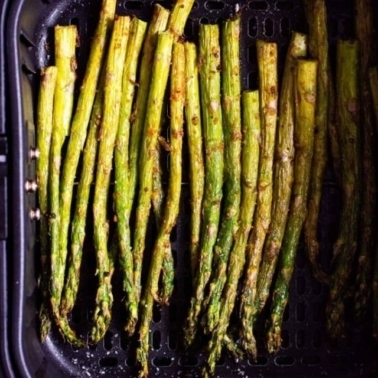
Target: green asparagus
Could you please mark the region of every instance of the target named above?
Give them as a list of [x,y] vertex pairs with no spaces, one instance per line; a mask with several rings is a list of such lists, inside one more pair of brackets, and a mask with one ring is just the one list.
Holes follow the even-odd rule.
[[222,346],[222,342],[227,336],[227,329],[235,303],[237,292],[238,283],[244,268],[245,258],[245,250],[249,234],[251,229],[255,206],[257,191],[257,181],[261,135],[260,120],[259,91],[248,91],[242,93],[243,117],[242,129],[243,135],[242,160],[241,173],[241,200],[239,220],[240,225],[236,235],[235,243],[230,254],[230,258],[228,267],[226,284],[221,298],[219,320],[217,326],[212,334],[208,347],[209,355],[203,373],[204,376],[208,375],[212,376],[214,372],[216,363],[221,356]]
[[130,35],[128,40],[127,51],[122,81],[122,93],[119,118],[119,122],[115,147],[115,180],[116,178],[114,197],[117,219],[118,245],[119,249],[120,265],[123,276],[123,289],[126,293],[127,297],[125,303],[127,310],[127,318],[125,326],[125,330],[130,335],[134,333],[135,328],[138,317],[138,302],[133,281],[133,259],[131,251],[130,228],[129,226],[131,209],[127,202],[129,178],[128,166],[129,162],[129,149],[130,119],[134,94],[139,55],[142,46],[147,24],[135,17],[131,22],[130,27]]
[[362,189],[361,196],[360,245],[358,257],[358,264],[356,282],[356,287],[354,305],[357,318],[361,320],[365,314],[366,315],[371,295],[371,287],[373,259],[373,251],[375,251],[375,240],[374,233],[377,191],[375,161],[374,156],[373,146],[375,146],[375,138],[371,98],[369,90],[369,84],[368,69],[371,64],[373,49],[372,45],[374,40],[373,31],[373,11],[371,5],[371,0],[355,0],[356,15],[355,24],[356,36],[360,45],[360,75],[359,80],[360,84],[361,104],[361,132],[362,154]]
[[223,94],[222,98],[223,124],[225,146],[224,157],[224,196],[219,235],[214,250],[213,265],[213,273],[209,282],[209,292],[205,302],[207,306],[204,322],[206,332],[212,332],[219,319],[220,299],[226,280],[226,274],[229,256],[238,224],[240,206],[241,178],[241,111],[240,48],[240,15],[223,23],[222,28],[222,72]]
[[327,321],[327,328],[329,335],[332,339],[338,339],[343,336],[344,326],[345,297],[357,247],[358,227],[358,220],[360,208],[360,184],[361,180],[360,155],[360,131],[359,108],[360,104],[359,95],[359,41],[351,40],[337,42],[337,73],[336,77],[337,101],[337,117],[341,151],[343,200],[338,237],[333,247],[334,263],[335,268],[331,278],[328,302],[326,307]]
[[94,224],[94,236],[97,264],[98,289],[96,296],[96,307],[94,313],[94,323],[91,333],[91,342],[96,343],[103,337],[110,323],[113,298],[111,284],[111,265],[109,259],[108,244],[108,232],[109,226],[107,216],[107,208],[108,194],[115,141],[117,133],[117,127],[119,119],[122,85],[122,77],[129,34],[130,18],[126,16],[119,16],[115,21],[110,43],[109,51],[106,63],[106,73],[104,90],[103,120],[100,129],[98,159],[97,165],[93,208]]
[[185,105],[186,127],[188,141],[190,173],[191,220],[190,257],[192,278],[194,283],[198,261],[198,252],[200,240],[201,218],[201,213],[204,188],[204,160],[203,156],[202,127],[200,108],[200,102],[198,72],[197,51],[195,43],[185,42],[186,70],[186,101]]
[[279,262],[278,275],[275,282],[270,317],[270,321],[267,339],[267,348],[270,353],[279,349],[281,345],[281,331],[284,311],[288,300],[290,283],[293,272],[298,243],[306,215],[307,197],[308,197],[312,167],[311,163],[314,151],[314,138],[316,123],[316,117],[315,113],[317,93],[317,70],[318,62],[313,60],[298,60],[294,76],[295,114],[295,121],[294,136],[295,144],[294,179],[289,214],[283,241],[283,247]]
[[262,138],[261,147],[261,157],[259,167],[257,202],[252,231],[249,238],[246,251],[247,257],[246,270],[242,288],[240,308],[242,345],[248,354],[254,356],[256,353],[256,348],[255,341],[252,330],[252,323],[255,310],[256,290],[257,280],[264,242],[270,226],[273,188],[273,166],[277,116],[278,87],[277,66],[277,44],[257,40],[257,52],[260,86],[260,105]]
[[[173,46],[170,97],[171,120],[170,127],[170,173],[168,191],[164,214],[153,251],[147,281],[141,302],[141,323],[139,335],[140,346],[137,350],[137,358],[141,365],[139,377],[148,377],[148,359],[147,359],[149,348],[149,327],[152,317],[152,311],[153,299],[158,302],[158,284],[166,247],[170,242],[169,240],[171,231],[175,224],[179,211],[179,207],[181,191],[182,163],[183,112],[185,97],[185,51],[182,43],[175,43]],[[172,34],[164,34],[164,36],[172,36]]]
[[264,246],[262,261],[258,277],[257,286],[256,311],[254,319],[263,308],[269,296],[271,285],[278,260],[285,231],[289,208],[293,181],[294,167],[294,140],[293,136],[294,130],[294,103],[293,94],[294,80],[293,73],[297,58],[305,57],[307,53],[307,35],[294,32],[292,35],[287,54],[279,102],[279,117],[277,139],[275,150],[276,161],[275,165],[272,210],[272,219],[268,236]]
[[210,277],[213,253],[213,248],[217,239],[222,193],[224,163],[222,117],[220,93],[220,60],[219,25],[213,25],[201,24],[199,34],[199,67],[204,136],[205,156],[205,187],[203,203],[203,212],[201,238],[197,271],[195,282],[195,289],[191,301],[187,324],[185,331],[185,339],[186,347],[190,345],[194,339],[204,296],[204,290]]
[[318,222],[324,175],[328,158],[327,149],[328,112],[329,90],[328,86],[329,82],[328,76],[329,70],[327,20],[326,4],[325,0],[305,0],[309,2],[307,16],[309,28],[309,49],[310,57],[319,61],[318,73],[317,94],[318,102],[316,110],[316,129],[314,143],[314,152],[313,156],[310,189],[308,200],[308,209],[304,227],[305,242],[307,255],[310,262],[314,277],[321,282],[327,282],[327,277],[319,265],[318,259],[319,251],[319,243],[317,237]]
[[42,295],[42,301],[39,314],[40,322],[40,336],[42,343],[46,339],[51,327],[51,319],[48,288],[49,278],[49,259],[48,214],[49,210],[48,189],[49,158],[53,121],[53,102],[57,76],[57,67],[51,66],[45,68],[41,73],[41,79],[38,104],[37,121],[37,147],[39,151],[39,156],[36,166],[36,177],[38,185],[38,198],[39,206],[42,216],[40,222],[39,234],[41,274],[40,277],[40,287]]

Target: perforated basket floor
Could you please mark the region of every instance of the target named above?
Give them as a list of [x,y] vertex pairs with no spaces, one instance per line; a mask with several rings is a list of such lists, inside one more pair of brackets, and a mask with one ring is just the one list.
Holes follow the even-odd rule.
[[[330,346],[326,341],[324,325],[324,312],[327,290],[312,279],[303,250],[300,245],[283,332],[283,349],[275,355],[261,354],[256,361],[234,361],[226,355],[219,360],[216,376],[223,377],[358,377],[374,377],[378,375],[377,355],[365,324],[351,324],[350,337],[346,345]],[[279,43],[279,68],[281,73],[291,30],[306,31],[306,27],[301,0],[231,1],[209,1],[196,2],[185,30],[186,38],[196,41],[199,22],[219,22],[234,13],[236,4],[242,7],[242,89],[257,87],[257,70],[255,50],[255,40],[260,38]],[[200,351],[185,355],[180,348],[182,329],[185,320],[190,286],[190,275],[188,260],[188,235],[190,211],[186,176],[184,184],[180,218],[172,236],[172,247],[176,263],[176,283],[171,305],[167,308],[155,307],[151,332],[150,377],[199,377],[203,355]],[[133,377],[136,373],[135,362],[133,354],[134,344],[127,339],[122,331],[123,310],[120,304],[120,277],[116,275],[114,279],[115,303],[113,311],[114,319],[105,339],[97,345],[78,350],[63,342],[58,332],[53,330],[38,356],[40,362],[33,375],[37,377],[51,377],[57,372],[66,377]],[[28,0],[20,17],[25,21],[36,3],[39,14],[35,29],[22,28],[19,42],[23,57],[22,75],[26,76],[31,88],[25,91],[34,95],[33,105],[35,109],[37,81],[36,72],[50,61],[50,48],[52,37],[52,26],[58,23],[73,23],[77,25],[80,33],[80,46],[78,50],[79,78],[85,65],[90,39],[95,27],[100,1],[90,0],[70,0],[56,1]],[[324,186],[319,234],[321,240],[323,265],[327,267],[336,233],[340,202],[340,193],[333,181],[332,172],[328,171]],[[94,294],[96,283],[93,279],[95,264],[94,253],[89,242],[83,257],[82,282],[77,303],[72,315],[72,325],[84,336],[90,327]],[[329,31],[331,44],[339,37],[353,37],[353,1],[329,0]],[[132,14],[149,21],[152,8],[151,1],[119,1],[118,14]],[[37,301],[34,276],[27,300],[28,306],[35,310]],[[31,329],[28,333],[37,345],[37,318],[34,311],[29,320]],[[33,117],[29,108],[29,143],[32,146],[33,134],[30,130]],[[34,234],[31,232],[29,245],[34,246]],[[166,7],[171,8],[171,1],[161,1]],[[152,241],[154,230],[151,226],[149,236]],[[30,205],[34,204],[34,198],[29,196]],[[151,251],[151,246],[146,250],[147,256]],[[34,171],[29,166],[29,174]]]

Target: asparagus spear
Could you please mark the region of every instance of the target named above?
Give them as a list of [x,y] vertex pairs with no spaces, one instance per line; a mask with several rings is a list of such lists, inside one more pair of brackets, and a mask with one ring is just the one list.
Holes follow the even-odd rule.
[[276,163],[275,162],[272,214],[272,219],[268,236],[264,246],[262,261],[258,277],[257,286],[256,312],[254,318],[263,309],[269,296],[271,284],[278,260],[286,225],[292,189],[294,169],[293,165],[294,155],[294,141],[293,137],[294,127],[294,103],[293,94],[294,80],[293,73],[297,58],[306,56],[307,50],[307,35],[294,32],[292,35],[287,54],[279,102],[279,118],[277,138],[278,138],[275,149]]
[[326,282],[327,278],[318,263],[319,247],[319,243],[317,239],[317,233],[320,203],[322,192],[323,179],[327,162],[327,147],[328,109],[329,91],[328,87],[329,81],[328,77],[329,69],[328,44],[327,21],[327,14],[325,0],[306,0],[308,4],[307,18],[309,27],[309,49],[310,57],[318,60],[319,64],[318,73],[317,94],[318,102],[316,110],[316,130],[314,144],[314,153],[313,157],[310,190],[308,200],[308,210],[304,228],[306,251],[310,262],[314,277],[321,282]]
[[283,250],[280,258],[278,274],[274,287],[272,304],[270,318],[270,323],[267,340],[267,346],[269,353],[279,349],[281,343],[281,329],[284,311],[288,300],[290,283],[293,272],[297,247],[302,228],[306,215],[306,208],[312,167],[311,163],[314,151],[314,133],[316,125],[316,117],[315,113],[317,93],[317,70],[318,62],[313,60],[298,60],[295,72],[294,86],[295,96],[295,120],[294,137],[295,143],[294,178],[289,214],[283,242]]
[[128,166],[129,162],[129,151],[130,119],[135,88],[138,60],[146,29],[147,24],[139,19],[135,18],[131,21],[130,28],[130,35],[128,40],[127,51],[122,81],[122,96],[120,108],[119,121],[115,147],[115,180],[116,178],[114,197],[117,219],[118,246],[119,246],[120,265],[123,276],[123,289],[126,293],[127,297],[125,304],[127,309],[127,317],[125,329],[129,335],[134,333],[135,328],[138,317],[138,302],[132,278],[133,276],[133,257],[131,253],[130,226],[129,225],[131,208],[127,202],[129,178]]
[[259,168],[257,202],[252,231],[249,238],[247,248],[247,266],[242,289],[240,309],[242,345],[246,352],[252,355],[256,355],[256,349],[255,342],[252,330],[252,322],[255,311],[254,303],[256,298],[256,291],[257,279],[264,241],[269,230],[271,219],[272,198],[273,190],[273,162],[276,131],[278,91],[277,64],[277,45],[259,40],[257,43],[257,54],[259,71],[260,89],[261,126],[262,130],[261,156]]
[[224,202],[218,239],[214,248],[213,267],[213,273],[210,280],[208,297],[204,300],[208,305],[204,320],[206,332],[212,332],[219,319],[220,299],[226,280],[226,274],[229,256],[238,224],[240,206],[241,152],[241,109],[240,100],[241,94],[240,71],[240,15],[223,23],[222,28],[222,73],[223,93],[222,102],[224,138],[225,142],[224,161],[225,168],[224,179]]
[[185,42],[186,70],[186,101],[185,105],[186,127],[188,141],[190,172],[191,221],[190,256],[192,277],[194,282],[197,266],[201,224],[201,213],[204,188],[204,163],[203,158],[202,127],[200,108],[197,53],[195,43]]
[[[139,377],[148,377],[148,371],[149,327],[152,317],[152,311],[153,299],[158,300],[158,282],[166,247],[169,241],[171,231],[175,224],[179,211],[179,206],[181,191],[182,161],[183,114],[185,95],[185,51],[182,43],[175,43],[173,46],[171,79],[170,98],[171,117],[170,138],[171,143],[170,162],[170,174],[168,191],[164,214],[155,244],[149,269],[147,283],[145,287],[141,304],[140,346],[137,350],[137,358],[141,365],[141,369],[139,373]],[[162,34],[165,36],[172,38],[172,34]]]
[[184,31],[184,28],[189,15],[195,0],[176,0],[169,19],[167,30],[174,34],[176,40],[181,37]]
[[[59,273],[61,282],[60,291],[63,285],[68,236],[73,189],[75,177],[79,160],[85,141],[87,134],[87,129],[95,96],[100,69],[103,60],[105,47],[107,39],[114,17],[116,5],[116,0],[103,0],[99,21],[93,40],[86,70],[81,87],[77,107],[72,122],[66,157],[64,162],[60,190],[60,212],[61,218],[59,226],[59,251],[63,264],[63,270]],[[66,94],[61,101],[67,102]],[[74,50],[75,47],[73,39],[71,48]],[[56,305],[60,306],[60,293],[59,300]]]
[[220,94],[220,60],[219,25],[207,25],[201,24],[199,34],[199,67],[204,136],[205,156],[205,189],[203,203],[203,212],[201,240],[194,294],[191,299],[189,314],[185,334],[185,342],[187,346],[191,344],[196,334],[199,315],[204,297],[204,290],[210,277],[214,245],[216,241],[220,214],[220,208],[222,197],[223,171],[224,166],[222,116]]
[[103,121],[100,130],[98,161],[97,165],[93,208],[94,222],[94,236],[97,264],[98,288],[96,296],[96,307],[94,313],[94,323],[91,333],[91,341],[96,344],[104,335],[109,325],[111,318],[111,308],[113,300],[111,288],[111,267],[107,245],[108,241],[108,231],[109,227],[107,217],[107,206],[108,194],[114,147],[119,119],[122,85],[122,77],[129,34],[130,18],[126,16],[122,17],[118,17],[115,21],[110,43],[109,51],[106,63],[106,75],[104,89]]
[[77,31],[75,26],[72,25],[68,26],[56,26],[54,30],[55,54],[55,63],[57,67],[57,75],[54,101],[52,142],[50,153],[50,167],[48,188],[50,215],[51,255],[51,272],[55,273],[51,276],[50,291],[50,297],[53,314],[56,322],[59,324],[59,308],[64,281],[66,265],[66,252],[59,249],[59,240],[61,229],[61,210],[59,196],[60,175],[61,167],[61,150],[66,133],[68,132],[71,119],[74,92],[75,72],[76,67],[75,60],[75,54]]
[[140,298],[141,284],[141,273],[143,254],[145,246],[145,238],[147,225],[151,203],[152,187],[152,175],[154,163],[153,155],[158,141],[158,133],[165,90],[168,79],[173,40],[173,34],[169,32],[159,32],[152,70],[151,83],[146,110],[148,109],[145,119],[143,143],[140,158],[139,194],[138,203],[136,214],[136,221],[134,237],[133,259],[134,265],[134,282],[137,298]]
[[359,104],[359,42],[354,40],[337,41],[337,74],[336,78],[337,98],[337,112],[342,162],[342,178],[343,202],[338,237],[333,248],[335,263],[335,268],[331,278],[329,296],[326,309],[327,319],[327,328],[331,338],[338,338],[343,335],[344,319],[344,300],[357,246],[358,224],[358,216],[360,208],[360,157]]
[[138,180],[139,167],[138,163],[142,137],[143,133],[143,124],[145,119],[149,88],[151,77],[151,71],[157,39],[157,33],[165,29],[168,21],[169,12],[159,4],[155,3],[152,18],[145,37],[143,48],[139,74],[139,84],[135,102],[134,111],[131,120],[131,131],[129,151],[129,184],[128,195],[126,204],[128,212],[131,211],[133,203]]
[[39,158],[36,164],[36,175],[38,186],[38,196],[39,206],[42,216],[40,222],[39,236],[40,250],[40,259],[41,267],[40,286],[42,297],[42,301],[39,313],[40,323],[40,332],[41,342],[45,341],[51,327],[51,320],[48,289],[49,277],[48,255],[49,257],[48,217],[47,219],[49,209],[48,202],[48,184],[49,158],[51,141],[53,118],[53,101],[57,75],[57,67],[51,66],[45,68],[41,73],[41,78],[37,116],[37,147],[39,151]]
[[243,116],[243,122],[242,127],[243,135],[241,179],[241,200],[239,220],[239,226],[233,248],[230,254],[230,258],[228,267],[226,284],[221,298],[219,320],[218,324],[211,336],[208,346],[209,355],[204,368],[203,375],[213,376],[216,363],[220,357],[222,349],[222,340],[225,340],[230,319],[235,303],[237,292],[238,283],[244,268],[245,258],[245,250],[252,223],[255,206],[257,190],[257,178],[259,159],[260,145],[260,116],[259,95],[259,91],[246,91],[242,93]]
[[375,251],[375,240],[373,232],[375,222],[376,200],[377,191],[376,182],[376,174],[373,147],[375,137],[374,132],[371,98],[369,90],[369,84],[368,69],[371,62],[373,49],[372,45],[373,41],[373,12],[370,0],[355,0],[356,15],[355,22],[356,36],[360,46],[360,78],[359,76],[362,109],[361,114],[361,118],[362,166],[361,220],[360,227],[361,242],[359,250],[355,297],[354,304],[357,318],[361,319],[366,314],[369,301],[371,294],[371,288],[373,257],[373,251]]
[[374,114],[375,120],[378,125],[378,66],[374,66],[374,67],[369,68],[368,72],[369,80],[369,86]]
[[[378,247],[378,243],[376,243],[374,260],[373,275],[372,289],[373,303],[373,337],[378,341]],[[378,124],[378,67],[374,66],[368,70],[369,81],[369,85],[371,96],[373,110],[376,124]]]
[[94,180],[95,167],[97,152],[98,141],[97,140],[102,118],[104,92],[103,88],[105,81],[105,70],[103,70],[99,88],[96,95],[89,126],[89,131],[85,146],[83,157],[83,169],[81,174],[76,197],[76,202],[73,221],[72,220],[71,242],[69,259],[66,282],[64,288],[60,306],[60,312],[62,317],[66,317],[68,313],[72,311],[75,303],[80,281],[80,270],[82,258],[82,254],[85,236],[85,231],[91,186]]

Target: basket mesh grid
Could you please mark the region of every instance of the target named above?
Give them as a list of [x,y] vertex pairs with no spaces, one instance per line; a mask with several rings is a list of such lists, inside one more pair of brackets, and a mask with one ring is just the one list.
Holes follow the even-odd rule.
[[[366,327],[362,325],[351,327],[351,338],[346,345],[330,345],[326,342],[324,311],[327,294],[327,289],[312,279],[303,248],[303,243],[299,247],[295,271],[291,286],[290,301],[286,311],[283,329],[283,348],[277,355],[269,355],[263,352],[256,360],[234,361],[225,354],[218,363],[216,377],[317,377],[322,376],[339,377],[374,376],[378,369],[377,361]],[[253,89],[257,87],[257,70],[255,44],[258,38],[277,42],[279,46],[279,69],[281,73],[291,30],[306,32],[302,0],[268,0],[234,1],[210,0],[196,2],[185,29],[185,36],[190,40],[196,41],[199,23],[219,22],[234,14],[237,7],[242,7],[242,32],[241,49],[242,89]],[[180,216],[171,238],[176,265],[175,274],[175,290],[169,307],[155,306],[150,336],[151,343],[150,364],[151,377],[195,377],[200,375],[199,367],[204,357],[201,350],[186,354],[182,352],[180,343],[190,292],[190,275],[188,255],[190,214],[189,192],[187,184],[188,177],[184,177]],[[120,275],[116,274],[113,281],[115,303],[113,309],[113,321],[103,341],[96,345],[78,350],[63,342],[58,332],[53,330],[43,348],[46,360],[54,360],[67,377],[135,376],[136,372],[134,351],[136,340],[128,340],[122,330],[123,311]],[[77,25],[80,36],[80,46],[77,51],[79,68],[78,75],[82,76],[89,49],[89,36],[93,35],[100,2],[93,0],[68,0],[64,1],[38,0],[43,2],[44,11],[34,34],[21,30],[20,43],[28,51],[21,71],[30,79],[34,93],[37,87],[37,71],[51,61],[52,27],[56,23]],[[82,334],[87,334],[91,324],[96,284],[94,277],[96,259],[89,239],[84,250],[81,285],[77,302],[71,317],[71,324]],[[333,242],[336,236],[340,204],[340,192],[333,180],[332,172],[328,169],[324,185],[319,231],[323,266],[328,267]],[[329,12],[329,32],[331,45],[339,38],[353,37],[353,1],[329,0],[327,4]],[[131,14],[149,21],[152,10],[152,2],[145,0],[127,0],[118,3],[118,14]],[[150,252],[156,231],[152,221],[149,230],[146,258]],[[43,362],[35,377],[47,377]],[[161,5],[172,8],[172,1],[160,1]],[[34,332],[37,330],[37,318],[33,318]],[[37,301],[36,289],[30,299]],[[91,235],[91,224],[87,232]]]

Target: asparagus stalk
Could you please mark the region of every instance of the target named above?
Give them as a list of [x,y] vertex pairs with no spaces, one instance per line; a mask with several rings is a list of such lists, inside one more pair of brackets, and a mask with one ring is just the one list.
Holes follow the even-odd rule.
[[375,244],[374,231],[376,204],[377,187],[376,182],[376,173],[373,146],[375,135],[374,130],[371,98],[369,90],[369,81],[368,70],[371,62],[373,49],[372,45],[373,41],[373,12],[370,0],[355,0],[356,15],[355,22],[356,36],[360,46],[360,75],[359,80],[360,84],[361,104],[361,121],[362,163],[361,221],[360,228],[361,242],[359,252],[354,305],[357,318],[361,319],[366,314],[371,294],[371,287],[373,259],[373,251],[375,251]]
[[264,246],[262,261],[258,277],[257,286],[256,312],[254,318],[263,309],[269,296],[271,285],[278,260],[287,221],[291,195],[292,186],[294,178],[294,141],[293,137],[294,129],[294,101],[293,97],[294,79],[293,74],[297,58],[305,57],[307,52],[307,35],[294,32],[292,35],[287,54],[279,102],[279,117],[277,139],[275,150],[276,159],[274,175],[273,201],[272,208],[272,219],[268,236]]
[[76,26],[56,26],[54,30],[55,54],[55,63],[57,67],[57,75],[54,99],[53,121],[52,142],[50,152],[50,167],[48,189],[50,214],[51,256],[51,272],[55,273],[51,276],[50,291],[50,297],[52,310],[55,320],[59,325],[59,308],[64,281],[66,265],[66,253],[59,248],[59,238],[61,234],[61,209],[60,205],[59,192],[61,164],[61,150],[66,133],[68,132],[71,119],[74,92],[75,72],[76,67],[75,60],[75,53],[77,34]]
[[40,261],[41,267],[40,286],[42,297],[42,301],[39,313],[40,323],[40,333],[41,341],[44,342],[51,328],[51,320],[48,289],[49,279],[49,271],[48,260],[49,256],[48,215],[49,208],[48,193],[49,158],[52,132],[53,118],[53,101],[57,76],[57,67],[51,66],[45,68],[41,73],[41,78],[37,116],[37,147],[39,151],[39,158],[36,164],[36,175],[38,186],[38,196],[39,206],[42,216],[40,222],[39,236],[40,250]]
[[167,27],[167,30],[174,34],[176,40],[181,37],[184,31],[185,25],[193,5],[195,0],[176,0],[176,1],[172,10]]
[[168,21],[169,11],[164,8],[160,5],[155,3],[152,18],[148,28],[143,46],[142,56],[140,66],[138,91],[136,97],[134,111],[131,118],[131,131],[129,151],[129,184],[127,201],[126,205],[129,213],[131,211],[133,203],[138,180],[139,166],[138,165],[143,132],[143,128],[146,112],[149,89],[152,71],[151,71],[157,39],[157,33],[165,29]]
[[240,182],[241,178],[241,107],[240,100],[241,94],[240,71],[240,15],[223,23],[222,28],[222,72],[223,94],[222,102],[224,138],[225,142],[224,163],[225,168],[224,179],[224,202],[218,239],[214,248],[213,271],[209,286],[209,294],[205,301],[208,305],[204,320],[206,332],[212,332],[219,320],[220,299],[226,280],[226,274],[229,256],[238,224],[240,206],[241,188]]
[[72,222],[71,241],[69,260],[66,281],[60,305],[60,312],[62,317],[66,317],[68,313],[72,311],[75,303],[80,281],[80,271],[84,242],[86,231],[85,232],[91,186],[94,180],[95,166],[97,153],[98,141],[97,140],[102,118],[104,93],[103,88],[105,81],[105,71],[104,69],[95,100],[90,121],[88,136],[85,145],[83,157],[83,169],[81,174],[76,197],[76,202],[73,220]]
[[344,324],[344,300],[357,246],[358,226],[358,219],[360,207],[360,162],[359,99],[359,42],[354,40],[338,41],[337,48],[337,74],[336,78],[337,98],[337,112],[342,162],[342,178],[343,202],[338,237],[333,248],[335,267],[330,284],[329,298],[326,309],[327,319],[327,328],[331,338],[338,338],[342,336]]
[[256,290],[257,280],[264,242],[270,226],[273,188],[273,166],[277,116],[278,87],[277,68],[277,45],[259,40],[257,43],[257,54],[259,71],[260,89],[261,126],[262,130],[261,156],[259,168],[257,202],[252,231],[249,238],[247,248],[247,266],[242,289],[240,309],[242,345],[246,352],[252,355],[256,355],[256,347],[252,329],[252,322],[255,311]]
[[185,105],[186,129],[188,141],[190,173],[191,220],[190,257],[192,278],[194,283],[198,260],[198,252],[200,240],[201,218],[201,213],[204,188],[204,161],[203,157],[202,128],[200,109],[200,102],[198,72],[197,51],[195,43],[185,42],[186,70],[186,101]]
[[378,124],[378,66],[374,66],[374,67],[369,68],[368,72],[369,80],[369,86],[371,97],[373,110],[375,119],[377,124]]
[[220,208],[222,197],[223,173],[224,164],[222,118],[220,91],[220,58],[219,25],[207,25],[201,24],[199,34],[199,67],[204,136],[205,156],[205,189],[203,203],[203,214],[201,240],[194,294],[191,301],[185,336],[185,342],[187,346],[191,344],[196,334],[199,315],[204,297],[204,290],[209,280],[210,276],[214,246],[216,242],[220,213]]
[[104,96],[103,121],[100,130],[100,137],[93,208],[94,222],[94,236],[97,264],[98,288],[96,296],[96,306],[94,314],[94,325],[91,331],[91,341],[96,344],[104,335],[110,323],[111,317],[111,308],[113,300],[111,288],[111,267],[107,245],[108,241],[108,232],[109,226],[107,218],[107,208],[108,194],[114,147],[117,133],[117,127],[119,120],[122,86],[122,77],[129,34],[130,18],[126,16],[119,17],[115,20],[106,65],[106,76],[104,88]]
[[125,326],[125,330],[130,335],[134,333],[135,328],[138,317],[138,302],[132,278],[133,276],[133,257],[131,251],[130,229],[129,225],[131,208],[127,202],[129,178],[128,166],[129,164],[129,149],[130,119],[134,94],[139,55],[142,46],[147,24],[143,21],[135,18],[131,21],[130,28],[130,35],[128,40],[127,51],[124,68],[122,82],[122,95],[120,108],[119,121],[115,147],[115,177],[116,181],[115,186],[114,198],[117,217],[117,228],[120,263],[123,279],[123,288],[127,296],[125,304],[127,309],[127,318]]
[[221,355],[222,347],[222,342],[227,336],[227,330],[236,299],[238,283],[244,268],[245,258],[245,250],[249,234],[251,229],[255,206],[257,191],[257,177],[260,147],[259,146],[261,137],[260,120],[259,91],[245,91],[242,95],[243,117],[242,131],[243,135],[241,177],[241,200],[239,220],[239,226],[233,248],[230,254],[230,258],[228,267],[226,284],[221,298],[219,320],[218,324],[211,336],[208,346],[209,355],[206,362],[203,372],[203,376],[214,375],[215,365]]
[[[59,252],[61,256],[61,261],[65,261],[67,253],[67,245],[73,189],[78,163],[87,135],[87,129],[91,114],[97,86],[100,69],[101,68],[107,39],[114,17],[116,5],[116,0],[103,0],[102,7],[97,28],[92,42],[90,54],[85,74],[81,87],[77,107],[72,122],[66,157],[63,166],[62,178],[60,188],[60,216],[61,216],[58,233],[59,233]],[[63,285],[65,264],[63,264],[62,271],[59,272],[59,279],[61,280],[60,291]],[[66,94],[60,99],[65,104],[68,100]],[[75,46],[73,36],[71,49],[74,51]],[[60,305],[60,296],[56,306]]]
[[[378,341],[378,247],[378,243],[376,243],[374,260],[373,275],[372,289],[373,305],[373,337]],[[376,66],[368,69],[369,82],[370,94],[371,92],[372,107],[374,112],[374,116],[376,124],[378,124],[378,67]]]
[[[148,274],[147,283],[144,290],[141,306],[140,346],[137,350],[137,358],[141,365],[139,377],[148,377],[148,359],[147,359],[149,348],[149,327],[152,317],[152,311],[153,299],[158,300],[158,283],[167,243],[169,244],[170,233],[175,224],[179,211],[179,206],[181,191],[182,163],[183,112],[185,96],[185,51],[182,43],[175,43],[173,46],[170,97],[171,116],[170,139],[171,143],[170,162],[170,174],[168,191],[164,214],[154,248]],[[171,39],[173,34],[161,34]]]
[[272,352],[280,348],[281,342],[281,330],[284,311],[288,300],[290,283],[293,271],[298,243],[302,228],[306,215],[306,210],[312,166],[311,165],[314,149],[314,133],[316,125],[316,113],[315,115],[317,92],[317,72],[318,62],[313,60],[298,60],[296,69],[294,82],[295,100],[295,120],[294,137],[296,150],[294,164],[294,181],[292,191],[289,214],[283,242],[283,250],[280,258],[278,274],[274,287],[272,304],[270,318],[270,325],[268,333],[267,342],[268,352]]
[[173,36],[170,32],[158,32],[158,38],[152,70],[151,84],[148,99],[144,130],[144,135],[140,160],[140,166],[141,174],[139,177],[139,192],[134,239],[133,259],[134,263],[134,284],[138,299],[140,297],[141,285],[141,273],[143,254],[145,246],[145,238],[151,202],[152,188],[152,177],[154,162],[153,156],[158,140],[158,134],[164,96],[165,90],[167,84],[171,59]]
[[326,282],[327,278],[318,263],[319,247],[317,236],[318,221],[324,174],[327,162],[327,141],[329,88],[328,87],[329,81],[328,77],[329,69],[327,20],[327,14],[325,0],[306,0],[309,2],[308,7],[307,17],[309,28],[309,49],[310,57],[318,60],[319,64],[318,73],[317,94],[318,102],[316,110],[316,130],[314,144],[314,153],[313,157],[310,190],[308,201],[308,210],[304,228],[306,251],[310,262],[314,277],[321,282]]

